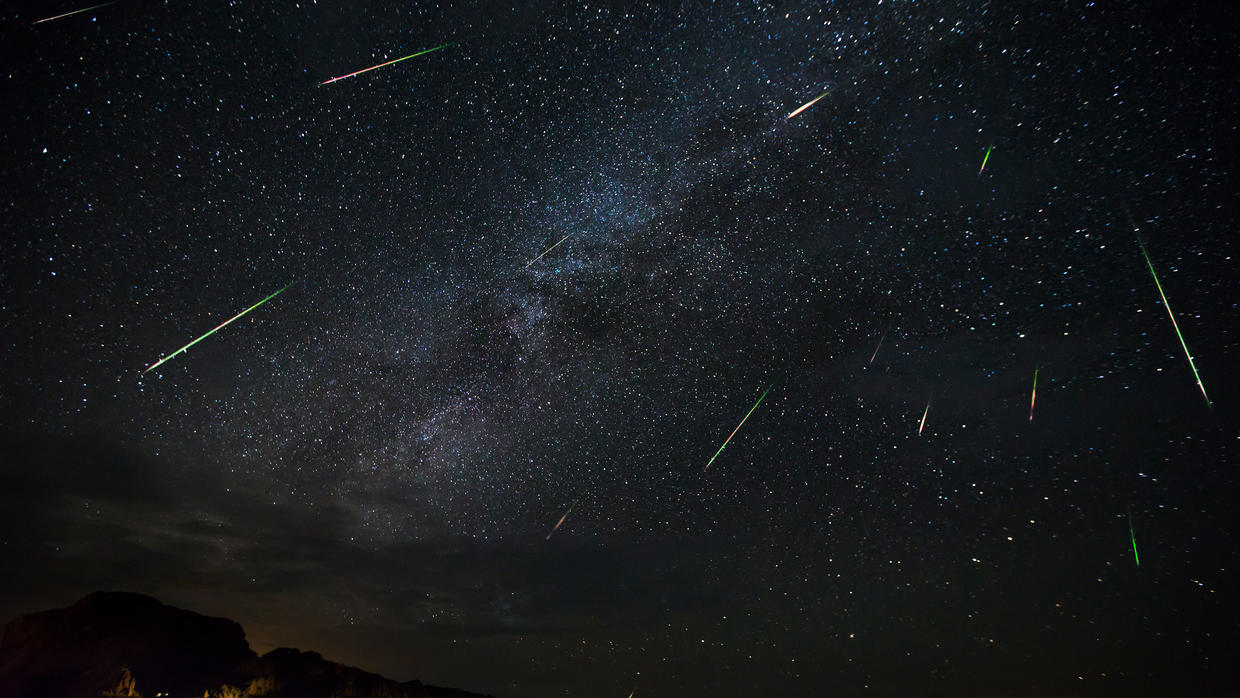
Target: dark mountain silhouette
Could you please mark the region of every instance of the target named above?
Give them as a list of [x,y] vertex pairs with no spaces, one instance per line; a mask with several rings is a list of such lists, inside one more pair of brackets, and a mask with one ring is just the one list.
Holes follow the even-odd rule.
[[378,675],[324,660],[318,653],[280,647],[260,657],[250,649],[240,625],[228,619],[209,617],[164,605],[156,599],[141,594],[94,592],[67,608],[44,611],[14,619],[0,629],[0,695],[9,698],[98,698],[106,696],[245,698],[488,698],[479,694],[424,685],[416,681],[401,684]]

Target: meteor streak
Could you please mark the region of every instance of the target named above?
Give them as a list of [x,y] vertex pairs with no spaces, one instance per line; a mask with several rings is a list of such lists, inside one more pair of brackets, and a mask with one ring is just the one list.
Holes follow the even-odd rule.
[[321,86],[345,79],[373,70],[439,50],[452,45],[457,42],[451,42],[428,49],[400,58],[392,60],[373,66],[344,75],[329,79],[320,83],[319,86]]
[[1029,419],[1031,422],[1033,419],[1034,407],[1036,400],[1036,387],[1038,372],[1039,368],[1035,368],[1035,371],[1033,379],[1033,386],[1031,400]]
[[549,248],[530,261],[526,265],[527,268],[534,263],[550,252],[578,231],[574,231],[565,236]]
[[992,143],[988,148],[984,156],[984,158],[978,173],[979,177],[982,174],[988,161],[989,156],[993,147]]
[[546,537],[549,542],[550,537],[558,530],[580,499],[573,502],[568,509]]
[[889,323],[887,327],[882,334],[869,362],[870,365],[875,358],[884,340],[887,333],[890,329],[893,323]]
[[297,281],[294,281],[241,312],[178,350],[158,361],[143,371],[144,374],[153,370],[178,355],[188,350],[189,348],[260,306],[281,293],[285,290],[293,285]]
[[1137,238],[1139,246],[1159,292],[1161,298],[1171,320],[1174,329],[1185,353],[1197,384],[1208,406],[1212,408],[1212,404],[1207,394],[1202,381],[1195,366],[1195,363],[1176,321],[1147,251],[1138,231]]
[[93,6],[42,19],[34,22],[33,24],[37,24],[51,21],[105,7],[109,5],[114,4],[114,0],[112,2],[108,2]]
[[789,120],[807,109],[815,103],[830,94],[832,90],[829,90],[809,101],[786,116],[784,120]]
[[1132,521],[1131,513],[1130,511],[1128,516],[1130,528],[1130,535],[1135,562],[1138,567],[1139,565],[1139,558],[1135,541],[1135,534]]
[[928,401],[919,426],[918,433],[919,437],[922,433],[930,407],[930,401]]
[[704,468],[704,472],[709,468],[714,461],[726,447],[730,441],[743,425],[748,418],[758,407],[775,384],[773,383],[762,394],[755,404],[745,416],[731,434],[730,434]]

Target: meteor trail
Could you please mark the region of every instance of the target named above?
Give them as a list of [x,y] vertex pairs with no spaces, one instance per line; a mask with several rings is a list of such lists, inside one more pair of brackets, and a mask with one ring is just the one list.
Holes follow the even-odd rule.
[[294,281],[241,312],[178,350],[158,361],[143,371],[144,374],[153,370],[178,355],[188,350],[189,348],[260,306],[293,285],[297,281]]
[[456,42],[451,42],[415,53],[407,56],[389,61],[344,75],[332,78],[318,84],[321,86],[361,74],[373,70],[429,53],[451,46]]
[[786,116],[784,120],[789,120],[807,109],[815,103],[830,94],[832,90],[829,90],[809,101]]
[[565,236],[549,248],[530,261],[526,265],[527,268],[547,254],[578,231],[574,231]]
[[32,23],[37,24],[47,22],[81,13],[87,12],[114,4],[114,0],[112,2],[108,2],[93,6],[42,19]]
[[709,468],[714,461],[726,447],[730,441],[743,425],[748,418],[758,407],[775,384],[773,383],[762,394],[755,404],[745,416],[731,434],[730,434],[704,468],[704,472]]
[[1132,521],[1131,513],[1130,511],[1128,516],[1130,529],[1130,535],[1135,562],[1138,567],[1139,565],[1139,558],[1135,541],[1135,534]]
[[889,322],[887,327],[882,334],[869,362],[870,365],[875,358],[884,340],[887,333],[890,329],[893,324]]
[[550,537],[558,530],[580,499],[573,502],[568,509],[546,537],[549,542]]
[[1202,381],[1195,366],[1195,363],[1177,323],[1151,261],[1138,229],[1134,228],[1137,232],[1137,241],[1153,278],[1161,298],[1171,320],[1174,329],[1186,355],[1197,384],[1208,406],[1212,408],[1212,404],[1207,394]]
[[992,149],[994,148],[992,143],[988,148],[986,152],[982,163],[978,173],[979,177],[983,173]]
[[922,433],[930,407],[930,401],[928,401],[919,426],[918,433],[919,437]]
[[1030,409],[1029,420],[1032,421],[1033,417],[1034,409],[1034,405],[1036,401],[1036,388],[1038,372],[1039,368],[1035,368],[1035,371],[1033,379],[1033,387],[1032,392]]

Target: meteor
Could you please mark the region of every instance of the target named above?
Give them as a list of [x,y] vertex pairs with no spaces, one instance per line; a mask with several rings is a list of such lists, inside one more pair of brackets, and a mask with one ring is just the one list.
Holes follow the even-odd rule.
[[1135,562],[1138,567],[1139,565],[1139,558],[1135,541],[1135,534],[1132,521],[1131,513],[1130,511],[1128,516],[1130,529],[1130,535]]
[[869,362],[871,364],[876,356],[884,340],[887,333],[891,328],[894,318],[888,325],[880,337],[878,344],[875,349]]
[[745,416],[731,434],[730,434],[704,468],[704,472],[709,468],[714,461],[726,447],[730,441],[743,425],[748,418],[758,407],[775,384],[773,382],[762,394],[755,404]]
[[789,120],[807,109],[818,101],[830,94],[832,90],[829,90],[809,101],[786,116],[784,120]]
[[437,51],[452,45],[457,42],[451,42],[428,49],[400,58],[389,61],[344,75],[332,78],[318,84],[321,86],[348,78],[396,63],[436,51]]
[[183,347],[153,364],[143,371],[144,374],[153,370],[178,355],[186,351],[196,344],[275,297],[297,282],[294,281],[241,312]]
[[922,433],[930,407],[930,401],[928,401],[919,426],[918,433],[919,437]]
[[573,502],[568,509],[546,537],[549,542],[550,537],[558,530],[580,499]]
[[1036,399],[1036,387],[1038,372],[1039,368],[1035,368],[1035,372],[1033,378],[1033,386],[1031,400],[1029,419],[1031,421],[1033,420],[1034,406]]
[[993,147],[992,143],[988,148],[984,156],[984,158],[978,173],[979,177],[982,174],[988,161],[989,156]]
[[1166,308],[1174,329],[1185,353],[1197,384],[1208,406],[1212,408],[1212,403],[1208,397],[1202,381],[1195,366],[1195,362],[1188,348],[1174,316],[1142,239],[1134,223],[1134,230],[1137,230],[1137,241],[1156,285],[1165,308]]
[[575,231],[565,236],[549,248],[530,261],[526,265],[527,268],[557,247],[577,232]]
[[105,7],[114,3],[115,0],[112,2],[108,2],[93,6],[42,19],[32,23],[37,24],[47,22],[66,17],[78,14]]

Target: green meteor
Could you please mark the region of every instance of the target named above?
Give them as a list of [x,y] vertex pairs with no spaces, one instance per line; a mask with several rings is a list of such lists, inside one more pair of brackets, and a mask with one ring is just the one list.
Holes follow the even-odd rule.
[[1135,541],[1135,533],[1133,527],[1131,514],[1129,511],[1130,538],[1131,536],[1132,547],[1135,561],[1137,566],[1140,564],[1138,555],[1137,548]]
[[745,416],[734,430],[724,442],[705,467],[704,471],[708,469],[714,461],[721,453],[748,418],[757,408],[761,403],[776,383],[772,383],[762,394],[758,400]]
[[186,351],[196,344],[275,297],[297,282],[294,281],[241,312],[178,350],[158,361],[143,371],[144,374],[153,370],[178,355]]
[[992,143],[988,148],[984,156],[984,158],[978,173],[979,177],[982,174],[988,161],[989,156],[993,147]]
[[1195,366],[1194,360],[1189,350],[1171,309],[1144,243],[1138,231],[1137,239],[1138,244],[1153,278],[1165,308],[1166,308],[1174,329],[1185,353],[1197,384],[1208,406],[1212,408],[1212,403],[1207,394],[1199,374]]

